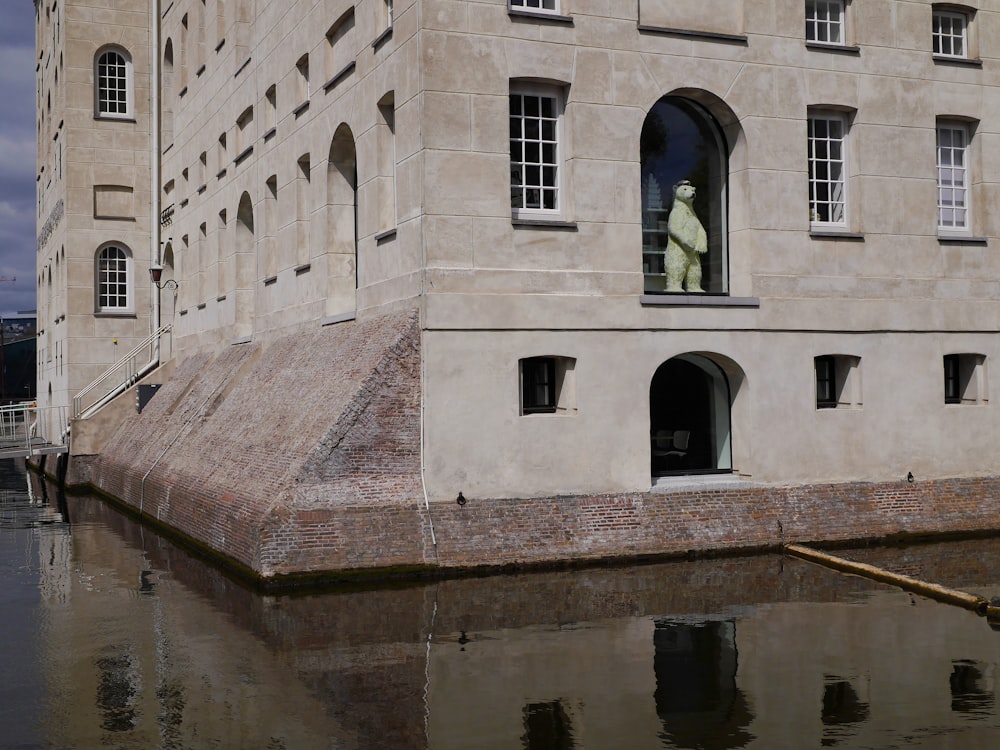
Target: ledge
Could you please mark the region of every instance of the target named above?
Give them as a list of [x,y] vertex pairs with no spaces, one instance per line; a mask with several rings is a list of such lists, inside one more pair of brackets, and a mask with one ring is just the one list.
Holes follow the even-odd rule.
[[392,26],[389,26],[377,36],[371,43],[371,47],[376,51],[387,41],[392,38],[393,30]]
[[183,309],[178,312],[179,316],[184,316],[188,314],[188,309]]
[[810,239],[826,239],[852,241],[864,241],[864,234],[844,231],[826,230],[810,230],[809,235]]
[[266,287],[275,284],[277,281],[277,275],[273,275],[264,279],[262,283]]
[[512,218],[511,223],[513,228],[527,228],[578,231],[578,226],[576,222],[559,220],[532,219]]
[[215,47],[215,52],[218,53],[222,49],[226,42],[225,38],[222,38],[217,44]]
[[324,93],[328,93],[340,83],[344,79],[350,75],[356,69],[356,61],[352,61],[332,76],[323,86]]
[[208,303],[203,302],[196,305],[196,309],[198,310],[202,310],[206,308],[207,304]]
[[983,64],[982,60],[978,58],[962,58],[934,54],[932,58],[935,64],[954,65],[960,67],[982,68]]
[[697,39],[748,46],[748,37],[745,35],[729,34],[714,32],[666,27],[643,24],[638,24],[637,28],[640,33],[647,33]]
[[320,321],[320,326],[322,327],[344,322],[356,320],[356,311],[352,311],[348,312],[324,317]]
[[178,93],[178,98],[182,98],[187,94],[188,90],[188,86],[186,85],[182,87]]
[[196,189],[196,193],[200,195],[201,194],[205,192],[207,188],[207,184],[202,184]]
[[189,199],[185,197],[185,198],[180,201],[179,204],[179,208],[183,208],[187,206],[189,203]]
[[196,77],[199,77],[204,74],[207,65],[203,64],[196,70]]
[[298,118],[302,114],[309,109],[310,101],[307,99],[293,109],[292,113],[294,117]]
[[130,310],[117,311],[111,310],[99,310],[94,313],[94,316],[98,318],[121,318],[134,319],[137,317],[135,312]]
[[984,246],[988,244],[988,238],[979,236],[951,234],[941,234],[937,237],[939,244],[952,245],[982,245]]
[[572,16],[564,15],[550,12],[521,8],[508,8],[508,15],[513,21],[522,18],[534,20],[549,21],[560,24],[570,25],[574,25],[574,20]]
[[311,270],[311,263],[305,263],[295,267],[294,271],[297,276],[307,273]]
[[642,294],[639,299],[641,306],[688,306],[711,307],[731,307],[760,308],[760,298],[752,297],[733,297],[724,295],[708,294],[673,293],[663,294]]
[[251,155],[254,149],[254,145],[250,145],[237,155],[234,160],[234,165],[239,165],[243,161],[250,155]]
[[234,77],[238,77],[248,65],[251,61],[252,57],[248,56],[239,66],[235,72]]
[[226,300],[227,296],[226,294],[223,294],[216,297],[216,302],[221,302],[225,300]]
[[227,168],[222,168],[216,175],[216,179],[221,179],[226,176],[227,172]]
[[111,115],[106,113],[102,114],[97,114],[95,113],[93,118],[95,121],[114,122],[118,122],[135,124],[137,121],[135,117],[130,115],[128,116],[119,116]]
[[276,135],[276,127],[272,127],[266,131],[263,135],[263,139],[266,143],[268,141]]
[[854,45],[850,45],[820,42],[818,41],[806,41],[805,46],[809,50],[846,54],[855,56],[859,56],[861,52],[860,46]]
[[376,245],[379,245],[392,240],[396,238],[397,230],[395,227],[376,234],[374,238]]
[[239,345],[253,342],[252,341],[252,336],[245,336],[233,340],[229,343],[232,345]]

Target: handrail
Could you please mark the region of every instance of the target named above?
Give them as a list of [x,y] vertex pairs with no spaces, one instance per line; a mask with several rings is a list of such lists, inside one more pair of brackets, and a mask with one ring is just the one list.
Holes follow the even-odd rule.
[[[77,393],[73,400],[73,414],[76,419],[88,416],[116,396],[131,386],[158,364],[155,353],[151,350],[147,363],[140,366],[140,354],[159,340],[161,336],[171,330],[172,324],[166,324],[155,331],[121,358],[94,381]],[[100,394],[92,398],[95,391]]]
[[29,456],[46,453],[66,452],[68,435],[65,429],[66,421],[66,407],[39,407],[36,402],[24,402],[24,403],[0,407],[0,457]]

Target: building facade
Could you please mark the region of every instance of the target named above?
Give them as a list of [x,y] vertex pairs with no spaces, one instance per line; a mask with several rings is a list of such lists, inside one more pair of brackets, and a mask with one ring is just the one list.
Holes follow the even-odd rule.
[[[261,352],[337,336],[360,347],[364,325],[402,328],[416,316],[418,429],[401,430],[416,457],[417,497],[427,507],[461,498],[499,500],[725,488],[735,481],[767,486],[993,477],[992,444],[1000,432],[987,377],[998,351],[998,220],[989,211],[998,196],[999,10],[987,1],[962,4],[881,0],[711,0],[692,6],[659,0],[302,0],[287,3],[211,0],[161,2],[157,11],[85,10],[82,2],[39,6],[40,81],[55,91],[61,125],[40,122],[40,186],[52,176],[53,148],[67,146],[64,210],[41,188],[39,268],[41,342],[40,399],[49,380],[65,399],[115,354],[108,345],[172,324],[172,338],[161,356],[178,366],[248,345]],[[49,12],[63,15],[69,68],[64,91],[48,81]],[[354,357],[333,355],[311,377],[364,385]],[[281,442],[283,415],[246,411]],[[164,268],[163,291],[146,283],[145,259]],[[296,373],[299,400],[315,406],[307,379]],[[65,245],[72,262],[55,267]]]

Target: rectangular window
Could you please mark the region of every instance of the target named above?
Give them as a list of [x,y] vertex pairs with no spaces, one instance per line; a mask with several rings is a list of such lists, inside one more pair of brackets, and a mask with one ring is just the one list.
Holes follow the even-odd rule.
[[943,357],[944,379],[944,400],[946,404],[987,404],[986,392],[985,355],[970,353],[948,354]]
[[309,67],[309,55],[307,54],[301,57],[296,64],[297,75],[296,76],[296,86],[297,102],[300,104],[309,100],[310,95],[309,76],[310,78]]
[[965,14],[960,12],[943,10],[935,8],[932,15],[933,54],[947,57],[968,58],[968,18]]
[[806,0],[805,8],[806,24],[806,41],[834,44],[845,44],[844,28],[845,8],[845,0]]
[[555,376],[555,358],[543,357],[529,358],[522,361],[522,413],[554,413],[556,409]]
[[559,0],[510,0],[509,5],[511,9],[520,9],[540,11],[559,12]]
[[808,126],[809,196],[810,220],[812,225],[826,225],[841,228],[847,226],[846,179],[846,139],[847,121],[843,115],[836,113],[815,113],[809,115]]
[[960,372],[960,365],[959,354],[945,355],[943,359],[944,369],[944,397],[945,403],[961,403]]
[[560,208],[559,196],[560,182],[559,125],[561,102],[558,94],[532,91],[511,91],[509,106],[511,178],[511,207],[515,215],[534,212],[557,212]]
[[837,404],[836,375],[836,362],[834,357],[830,356],[815,357],[816,389],[816,402],[817,408],[834,408]]
[[937,128],[937,182],[938,226],[940,230],[968,230],[969,223],[968,130],[964,124],[939,122]]

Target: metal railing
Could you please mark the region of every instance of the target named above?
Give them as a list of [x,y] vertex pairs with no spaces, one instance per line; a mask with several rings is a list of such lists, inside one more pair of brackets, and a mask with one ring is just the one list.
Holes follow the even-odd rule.
[[67,407],[38,407],[34,401],[0,407],[0,457],[18,456],[23,457],[41,454],[65,452],[68,448],[68,432]]
[[88,386],[77,393],[73,400],[73,415],[74,419],[87,418],[158,366],[157,341],[173,327],[168,323],[155,331],[125,355]]

